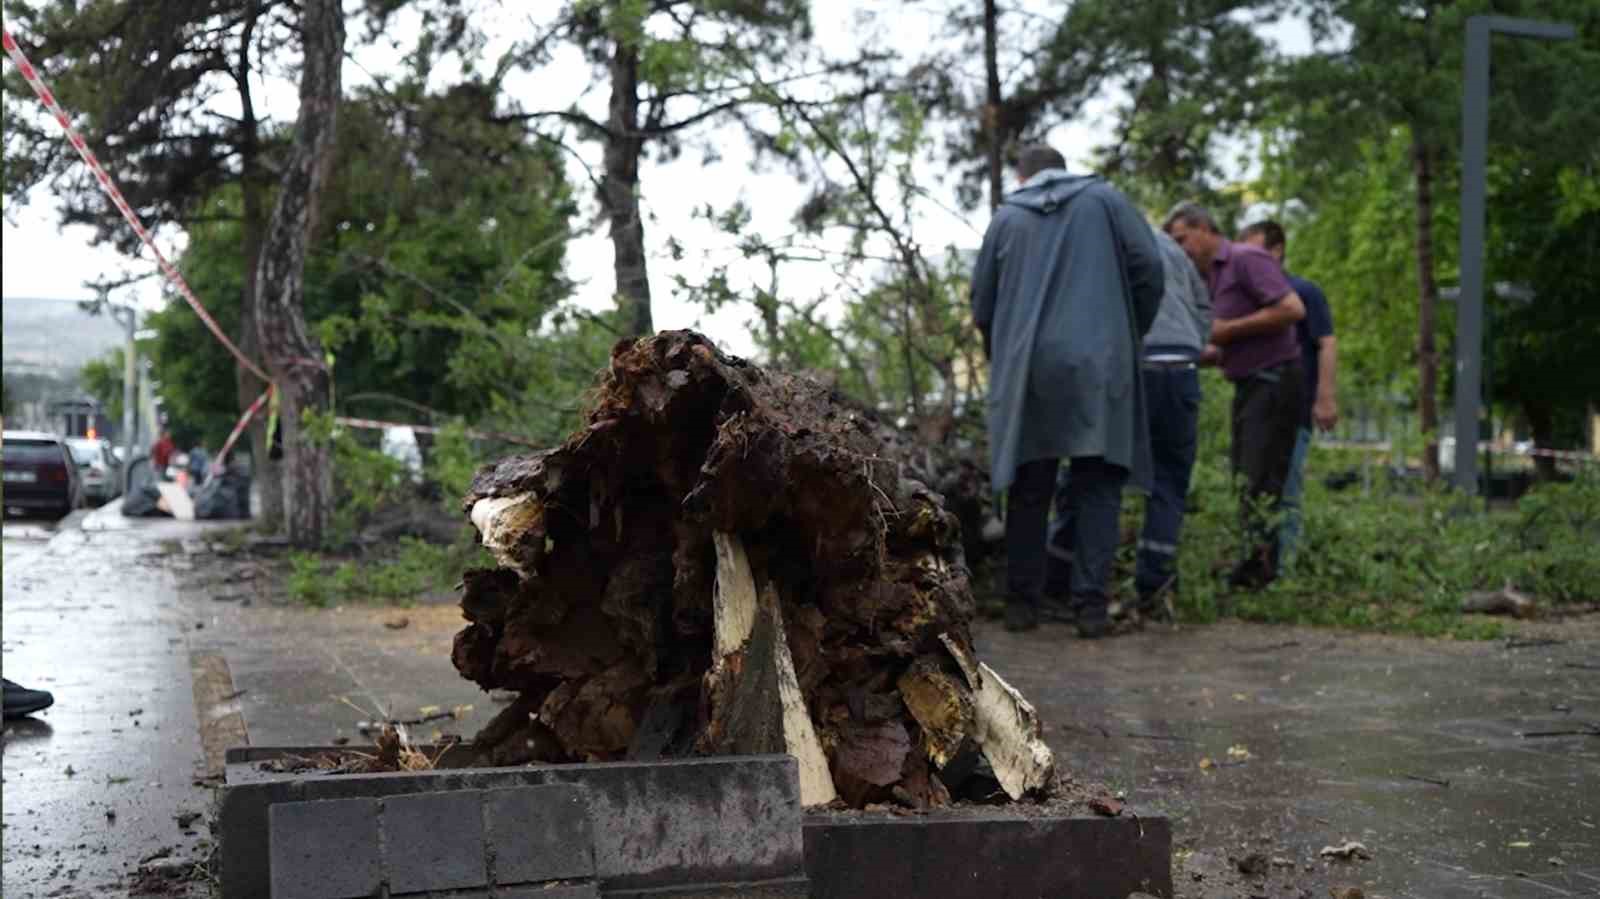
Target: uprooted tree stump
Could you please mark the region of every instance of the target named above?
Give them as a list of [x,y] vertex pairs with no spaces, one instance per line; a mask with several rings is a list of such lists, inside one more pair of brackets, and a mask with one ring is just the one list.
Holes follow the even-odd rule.
[[452,662],[481,687],[514,690],[520,696],[473,740],[483,764],[647,759],[698,754],[787,752],[799,760],[802,801],[809,806],[841,800],[853,807],[890,802],[923,809],[959,798],[1044,793],[1053,783],[1053,761],[1032,706],[973,654],[970,624],[975,609],[956,518],[927,483],[907,440],[813,381],[724,356],[702,335],[680,331],[616,345],[586,423],[559,448],[501,460],[479,470],[463,506],[501,567],[465,573],[462,606],[469,625],[456,636]]

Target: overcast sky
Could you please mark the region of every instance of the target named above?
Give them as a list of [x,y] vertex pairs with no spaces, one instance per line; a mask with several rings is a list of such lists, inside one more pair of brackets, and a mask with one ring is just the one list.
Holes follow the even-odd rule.
[[[753,204],[755,231],[781,232],[808,190],[783,173],[754,174],[749,171],[750,152],[742,136],[730,132],[719,161],[707,167],[693,150],[672,163],[645,162],[640,169],[655,321],[657,328],[699,327],[730,351],[749,354],[748,308],[730,307],[714,316],[673,296],[671,275],[679,272],[693,281],[708,264],[703,252],[715,259],[731,257],[729,241],[690,213],[708,202],[720,209],[741,198]],[[83,299],[85,280],[152,270],[151,259],[131,260],[105,246],[93,247],[88,227],[60,228],[48,187],[39,188],[26,206],[6,209],[3,234],[3,295]],[[906,4],[884,18],[877,34],[861,31],[856,4],[842,0],[812,0],[812,21],[820,41],[842,54],[868,40],[914,55],[944,31],[942,12]],[[573,51],[557,59],[557,71],[572,71],[577,77],[552,79],[550,70],[509,78],[507,89],[529,109],[558,108],[578,101],[603,120],[608,87],[591,82],[591,68]],[[919,204],[918,238],[926,248],[977,247],[988,216],[985,211],[969,216],[954,213],[953,186],[936,165],[922,165],[918,175],[940,184],[944,202]],[[614,285],[610,242],[603,228],[570,242],[567,273],[580,283],[577,300],[592,309],[609,305]],[[1111,99],[1089,104],[1077,121],[1050,134],[1051,141],[1073,163],[1083,163],[1108,134]],[[789,263],[781,273],[784,291],[809,298],[836,288],[835,276],[826,265]],[[392,71],[402,52],[385,46],[363,46],[344,70],[346,88],[371,82],[370,73]],[[480,25],[492,36],[489,57],[511,39],[531,32],[521,3],[507,3]],[[260,86],[266,112],[276,120],[292,120],[296,106],[296,85],[278,78]],[[1288,52],[1302,52],[1310,46],[1305,24],[1291,21],[1272,25],[1267,32]],[[120,291],[121,298],[152,308],[163,302],[157,279]],[[399,22],[390,32],[401,49],[412,46],[420,27],[414,17]],[[157,227],[163,251],[174,255],[182,249],[182,235],[174,227]],[[691,250],[676,264],[663,252],[669,234]],[[588,165],[599,171],[600,148],[594,144],[577,144]],[[432,76],[437,85],[448,84],[457,73],[443,67]],[[580,189],[587,219],[594,212],[593,190]],[[588,185],[579,163],[568,162],[574,183]],[[764,285],[768,276],[764,266],[744,275]],[[118,161],[102,160],[115,179]],[[1060,3],[1039,3],[1040,8],[1059,8]],[[744,287],[735,268],[735,288]],[[351,24],[353,47],[358,26]]]

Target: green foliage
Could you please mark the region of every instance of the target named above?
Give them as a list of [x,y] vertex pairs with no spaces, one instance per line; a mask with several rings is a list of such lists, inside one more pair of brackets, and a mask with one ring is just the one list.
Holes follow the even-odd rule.
[[123,348],[114,348],[103,355],[84,364],[79,372],[79,382],[85,391],[99,403],[106,416],[111,420],[120,423],[122,419],[125,365]]
[[448,589],[459,580],[459,573],[467,568],[492,564],[483,548],[464,542],[448,545],[440,545],[404,536],[390,552],[378,558],[334,562],[317,553],[291,553],[286,588],[291,599],[318,608],[345,603],[380,602],[395,605],[411,605],[421,594]]
[[[1592,472],[1572,484],[1540,486],[1522,499],[1515,511],[1499,510],[1486,514],[1453,491],[1393,478],[1387,466],[1365,454],[1312,447],[1305,480],[1304,531],[1293,571],[1262,592],[1228,594],[1223,579],[1240,552],[1239,504],[1228,472],[1227,419],[1231,391],[1214,372],[1206,374],[1200,447],[1181,544],[1179,612],[1187,620],[1211,621],[1224,610],[1250,620],[1382,630],[1422,635],[1485,638],[1500,634],[1499,622],[1463,616],[1458,609],[1466,593],[1511,584],[1551,604],[1600,599],[1600,556],[1592,551],[1600,537],[1600,473]],[[1328,474],[1352,469],[1362,473],[1356,485],[1336,492],[1323,483]],[[1125,505],[1125,531],[1136,532],[1143,502],[1132,496]],[[1119,565],[1131,574],[1131,545]]]
[[[604,360],[605,352],[593,353],[593,327],[559,328],[559,304],[571,291],[561,272],[573,203],[554,151],[526,144],[516,130],[489,122],[484,91],[469,85],[433,96],[408,83],[350,98],[341,114],[341,165],[325,202],[327,212],[306,267],[306,316],[334,360],[334,397],[341,414],[414,420],[440,413],[512,433],[543,433],[554,410],[573,409],[577,393]],[[176,301],[150,320],[158,334],[152,353],[171,417],[200,429],[208,442],[220,443],[237,417],[234,364],[187,307]],[[227,333],[237,334],[246,274],[238,188],[228,186],[208,201],[219,220],[195,225],[179,266]]]

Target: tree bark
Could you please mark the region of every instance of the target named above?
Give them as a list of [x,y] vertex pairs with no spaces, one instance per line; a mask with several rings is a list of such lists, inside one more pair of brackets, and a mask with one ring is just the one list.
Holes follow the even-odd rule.
[[1003,195],[1003,173],[1001,119],[1001,85],[998,72],[997,29],[998,14],[995,0],[984,0],[984,42],[986,89],[985,124],[991,210],[999,208]]
[[638,49],[618,39],[609,69],[612,89],[603,162],[605,171],[602,200],[609,218],[610,236],[613,243],[617,302],[623,317],[622,324],[628,336],[647,336],[654,333],[639,197],[639,162],[644,142],[639,132]]
[[[241,293],[241,311],[237,344],[248,358],[258,359],[262,356],[256,323],[256,281],[267,224],[260,159],[259,123],[255,112],[250,84],[254,29],[259,17],[259,3],[252,2],[242,33],[235,76],[241,100],[240,141],[242,212],[242,250],[245,261],[245,277]],[[267,415],[264,411],[254,419],[248,428],[252,459],[252,480],[259,496],[260,506],[255,510],[258,521],[270,528],[279,528],[283,519],[283,493],[280,466],[270,455],[266,424]],[[242,414],[268,386],[242,365],[236,368],[237,401]]]
[[303,314],[303,282],[306,257],[317,214],[317,203],[329,177],[334,155],[345,27],[339,0],[304,0],[302,18],[304,52],[295,138],[258,266],[256,286],[258,306],[257,329],[270,371],[280,391],[280,425],[284,430],[284,497],[288,535],[292,544],[308,548],[322,543],[332,504],[331,448],[325,442],[306,439],[307,418],[327,409],[330,373],[321,359],[321,348],[308,331]]
[[[1435,339],[1437,295],[1434,268],[1433,233],[1433,170],[1432,149],[1424,140],[1414,139],[1412,149],[1416,194],[1415,204],[1416,220],[1415,248],[1419,291],[1419,315],[1417,353],[1419,380],[1419,411],[1421,431],[1424,437],[1423,468],[1425,480],[1431,484],[1439,478],[1437,423],[1437,360]],[[1457,439],[1476,440],[1476,433],[1465,435],[1457,435]]]

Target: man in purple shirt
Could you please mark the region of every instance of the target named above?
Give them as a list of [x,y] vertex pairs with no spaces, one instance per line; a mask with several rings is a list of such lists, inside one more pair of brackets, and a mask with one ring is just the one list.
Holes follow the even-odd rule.
[[1247,552],[1228,580],[1232,587],[1260,588],[1277,576],[1278,542],[1274,519],[1280,505],[1296,440],[1303,403],[1304,382],[1294,325],[1305,316],[1304,303],[1291,286],[1276,259],[1262,249],[1225,240],[1207,209],[1187,202],[1176,207],[1168,216],[1164,228],[1184,249],[1207,280],[1213,304],[1214,322],[1207,357],[1220,363],[1225,376],[1236,386],[1232,410],[1231,460],[1236,478],[1243,478],[1242,508]]

